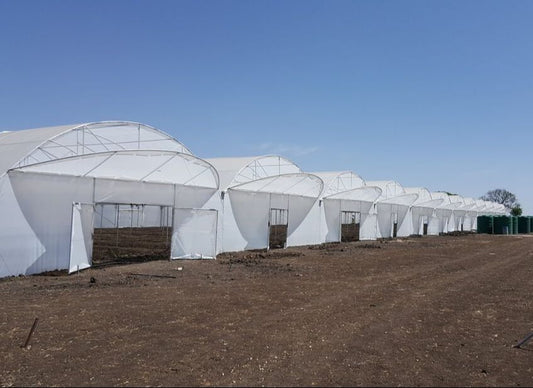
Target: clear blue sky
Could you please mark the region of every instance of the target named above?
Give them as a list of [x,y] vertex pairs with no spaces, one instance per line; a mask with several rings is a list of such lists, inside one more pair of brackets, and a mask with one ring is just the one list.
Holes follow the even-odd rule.
[[0,131],[103,120],[130,120],[146,123],[171,133],[201,157],[232,156],[278,153],[288,156],[305,170],[353,170],[367,180],[395,179],[405,186],[424,186],[432,190],[445,190],[476,198],[493,188],[502,187],[516,193],[526,212],[533,215],[533,182],[530,178],[533,154],[533,1],[337,1],[40,1],[0,0]]

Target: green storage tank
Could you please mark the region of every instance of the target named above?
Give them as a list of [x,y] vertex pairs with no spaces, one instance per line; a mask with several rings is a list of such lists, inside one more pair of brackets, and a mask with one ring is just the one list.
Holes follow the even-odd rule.
[[518,217],[518,233],[521,234],[531,233],[530,224],[530,218],[526,216],[522,216]]
[[533,233],[533,216],[528,216],[529,220],[530,229],[530,233]]
[[494,234],[511,234],[512,232],[512,224],[511,217],[507,216],[495,216],[493,217],[494,227]]
[[493,217],[484,215],[485,216],[478,216],[477,219],[477,233],[483,233],[492,234],[494,233],[493,228]]
[[513,234],[518,234],[518,216],[511,216],[511,221],[513,229]]

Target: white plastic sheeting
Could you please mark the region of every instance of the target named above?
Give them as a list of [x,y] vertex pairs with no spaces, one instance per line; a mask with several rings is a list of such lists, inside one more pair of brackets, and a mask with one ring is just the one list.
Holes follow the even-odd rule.
[[99,203],[151,204],[183,208],[202,208],[211,200],[219,185],[218,174],[210,164],[194,156],[180,143],[168,135],[145,125],[127,122],[107,122],[2,133],[0,139],[0,203],[0,277],[21,274],[31,274],[60,269],[75,270],[82,269],[90,264],[93,205]]
[[[382,192],[375,204],[374,208],[370,214],[368,222],[373,221],[376,226],[376,238],[387,238],[394,237],[394,226],[396,223],[397,232],[397,236],[409,236],[411,228],[411,219],[407,217],[410,207],[418,199],[418,194],[407,194],[403,187],[398,182],[382,180],[380,181],[367,181],[366,184],[370,186],[375,186],[380,188]],[[403,222],[407,222],[408,227],[402,227]]]
[[365,187],[365,181],[358,175],[350,171],[333,171],[329,172],[312,172],[324,182],[324,187],[320,196],[320,201],[315,202],[298,231],[300,241],[306,244],[314,244],[341,241],[341,215],[343,211],[359,213],[359,239],[375,239],[375,224],[369,225],[367,221],[369,213],[375,200],[379,197],[381,190],[376,187]]
[[189,150],[181,143],[167,134],[145,124],[130,122],[107,121],[102,122],[50,127],[10,132],[0,134],[0,175],[4,174],[8,169],[73,156],[111,151],[134,150],[166,150],[190,154]]
[[[256,249],[268,247],[269,229],[268,225],[270,209],[284,209],[288,211],[287,246],[305,244],[293,235],[309,212],[313,205],[317,200],[319,194],[322,189],[322,181],[313,175],[302,173],[268,177],[235,186],[227,190],[231,206],[226,209],[231,211],[241,236],[245,241],[245,249]],[[229,236],[229,231],[225,229],[226,239],[226,250],[236,250],[227,246],[231,240],[235,241],[239,236]]]
[[267,155],[265,156],[242,157],[230,158],[211,158],[206,160],[216,167],[220,181],[220,190],[226,190],[233,186],[263,178],[280,175],[298,173],[302,172],[300,168],[291,161],[279,155]]
[[[429,235],[476,228],[477,215],[496,215],[509,213],[503,205],[440,193],[431,193],[423,188],[404,188],[395,181],[366,181],[350,171],[306,174],[292,161],[277,155],[242,158],[211,158],[212,164],[193,156],[185,146],[164,132],[140,123],[109,121],[0,133],[0,276],[30,274],[59,269],[76,271],[90,266],[95,209],[101,209],[100,222],[103,227],[104,204],[138,206],[146,210],[143,220],[147,225],[160,224],[163,216],[160,209],[170,209],[174,217],[171,221],[173,228],[171,254],[172,258],[213,258],[217,252],[268,247],[270,213],[279,210],[287,217],[287,246],[340,240],[342,211],[358,213],[360,221],[360,240],[392,236],[393,224],[397,224],[398,236],[421,233],[427,222]],[[121,219],[118,227],[129,220]]]
[[443,192],[431,192],[432,198],[438,199],[442,199],[442,203],[435,209],[435,213],[438,219],[438,223],[437,234],[445,233],[448,232],[448,225],[450,224],[452,217],[452,212],[455,207],[460,206],[457,204],[452,204],[448,194]]
[[213,209],[184,209],[174,208],[174,219],[171,249],[171,259],[213,259],[216,257],[217,223],[217,211]]
[[77,156],[45,162],[16,169],[17,171],[47,174],[67,175],[112,180],[184,185],[211,188],[218,188],[218,177],[214,168],[206,162],[192,155],[168,151],[139,150],[141,151],[114,151]]
[[394,224],[397,224],[397,236],[403,236],[399,232],[409,210],[409,208],[417,199],[417,194],[404,194],[381,200],[380,199],[376,204],[379,237],[386,238],[394,237]]
[[370,229],[367,222],[370,212],[376,200],[381,194],[381,188],[370,186],[366,186],[333,194],[323,198],[323,203],[327,232],[325,237],[325,241],[340,241],[341,233],[341,212],[348,211],[359,213],[360,219],[359,239],[364,240],[371,240],[375,239],[375,230]]
[[300,168],[286,158],[273,155],[245,158],[219,158],[207,159],[217,170],[220,180],[220,209],[218,241],[218,251],[223,252],[267,248],[269,243],[269,218],[271,209],[280,209],[288,213],[287,242],[286,246],[307,244],[305,238],[311,231],[302,231],[302,222],[316,201],[323,187],[321,179],[311,174],[303,173]]
[[70,251],[69,272],[70,273],[91,267],[92,259],[93,241],[92,237],[94,214],[94,205],[90,204],[73,203],[72,208],[71,239]]
[[472,231],[472,217],[473,215],[477,217],[477,212],[472,212],[476,207],[475,201],[471,198],[463,197],[462,200],[462,205],[454,210],[456,224],[455,229],[459,231]]
[[426,225],[428,235],[438,235],[438,218],[436,215],[435,210],[444,200],[440,198],[433,198],[429,190],[422,187],[406,187],[404,189],[406,193],[417,194],[418,196],[417,200],[413,203],[406,217],[406,221],[402,225],[400,235],[424,235],[424,225]]
[[[155,183],[100,179],[93,177],[80,177],[29,172],[27,167],[21,171],[13,170],[6,177],[14,192],[11,203],[1,203],[15,209],[19,208],[28,226],[21,224],[19,230],[13,232],[24,241],[24,251],[12,246],[12,242],[4,240],[0,246],[0,255],[9,262],[8,269],[1,268],[3,276],[20,273],[29,274],[52,270],[69,268],[72,212],[72,202],[93,203],[131,203],[176,206],[187,208],[201,208],[216,193],[216,186],[212,188]],[[20,266],[25,269],[17,273],[12,272],[13,266]],[[34,187],[39,187],[39,197],[35,196]],[[0,235],[3,240],[4,235]]]

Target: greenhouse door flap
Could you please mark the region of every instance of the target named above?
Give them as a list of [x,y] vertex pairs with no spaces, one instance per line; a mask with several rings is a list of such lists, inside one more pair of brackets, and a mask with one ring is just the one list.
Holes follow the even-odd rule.
[[73,203],[72,208],[71,238],[70,251],[69,273],[71,273],[91,267],[92,259],[92,253],[93,245],[92,238],[93,228],[94,206],[91,204]]
[[217,226],[218,211],[213,209],[194,209],[174,208],[173,226],[171,252],[171,259],[212,259],[216,258]]

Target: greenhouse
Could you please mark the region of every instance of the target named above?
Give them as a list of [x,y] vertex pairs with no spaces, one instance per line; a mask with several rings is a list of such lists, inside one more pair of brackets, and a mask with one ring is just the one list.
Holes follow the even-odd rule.
[[[418,194],[412,193],[407,193],[399,183],[394,181],[367,181],[367,186],[374,186],[380,188],[382,192],[376,201],[374,209],[369,218],[374,220],[376,227],[376,237],[381,238],[404,237],[409,235],[409,227],[402,228],[402,225],[405,221],[411,206],[418,199]],[[411,219],[406,222],[411,223]]]
[[328,242],[351,241],[375,239],[375,225],[367,222],[369,214],[375,201],[381,194],[381,188],[366,186],[364,180],[356,174],[350,171],[341,172],[313,172],[313,174],[321,178],[324,183],[324,187],[320,196],[320,200],[316,202],[306,218],[302,224],[300,240],[310,244]]
[[148,125],[126,121],[107,121],[0,133],[0,277],[58,270],[78,271],[93,266],[110,257],[165,257],[173,259],[215,258],[217,253],[253,249],[267,249],[328,242],[344,242],[476,230],[478,215],[504,215],[509,212],[503,205],[441,192],[432,192],[422,187],[405,188],[395,181],[366,181],[351,171],[306,173],[290,160],[280,155],[228,158],[200,159],[173,137]]
[[169,256],[176,257],[214,256],[216,252],[216,210],[203,209],[218,189],[218,175],[210,164],[196,157],[182,144],[165,133],[143,124],[128,122],[101,122],[85,124],[0,133],[0,218],[0,276],[41,273],[47,271],[67,269],[71,272],[92,266],[94,228],[144,228],[159,227],[173,234],[169,238]]
[[461,231],[472,231],[474,226],[473,219],[477,217],[477,211],[475,210],[477,207],[474,198],[464,197],[462,199],[463,203],[460,207],[454,210],[454,212],[456,215],[456,230]]
[[431,192],[432,198],[439,199],[443,200],[441,204],[435,210],[435,214],[438,220],[437,234],[447,233],[455,230],[455,222],[453,216],[453,210],[462,204],[457,202],[453,202],[450,198],[451,196],[446,193],[442,192]]
[[407,217],[410,217],[412,223],[404,222],[405,228],[412,228],[402,233],[404,234],[412,235],[438,235],[438,228],[439,222],[435,211],[437,207],[443,203],[444,199],[440,198],[433,198],[429,190],[422,187],[406,187],[404,189],[406,193],[413,193],[418,195],[417,200],[412,205]]
[[207,159],[217,170],[220,180],[220,200],[221,218],[218,235],[219,247],[218,252],[239,251],[249,249],[278,248],[297,245],[305,245],[317,225],[302,225],[302,223],[317,200],[323,188],[323,182],[319,177],[301,171],[299,167],[286,158],[274,155],[239,158],[219,158]]

